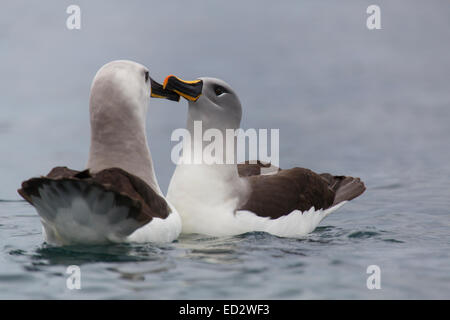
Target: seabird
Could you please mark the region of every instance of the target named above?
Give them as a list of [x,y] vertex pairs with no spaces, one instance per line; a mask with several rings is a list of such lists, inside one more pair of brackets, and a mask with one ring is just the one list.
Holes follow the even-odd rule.
[[[365,190],[364,183],[358,178],[315,173],[305,168],[295,168],[284,170],[263,162],[235,164],[190,164],[187,158],[187,162],[178,164],[171,180],[168,191],[167,198],[177,209],[182,219],[182,233],[197,233],[215,236],[235,235],[255,231],[267,232],[282,237],[301,237],[313,231],[323,218],[346,203],[362,194]],[[172,75],[165,79],[163,87],[188,99],[187,129],[195,140],[195,135],[193,131],[194,121],[202,121],[203,129],[219,129],[226,137],[225,130],[239,128],[242,115],[241,103],[233,89],[224,81],[213,78],[200,78],[194,81],[184,81]],[[205,145],[203,141],[192,141],[191,145],[200,144]],[[225,158],[226,149],[222,154]],[[191,154],[195,151],[192,147]]]
[[161,97],[177,101],[180,97],[175,93],[164,90],[161,85],[150,78],[148,69],[142,65],[132,61],[118,60],[106,64],[97,72],[92,83],[90,97],[90,113],[91,135],[89,159],[86,170],[78,171],[63,167],[53,168],[47,175],[24,181],[18,192],[24,199],[34,206],[40,216],[45,240],[49,243],[60,245],[79,244],[97,244],[113,242],[170,242],[177,238],[181,230],[181,220],[176,210],[164,197],[157,182],[147,141],[145,120],[150,96]]

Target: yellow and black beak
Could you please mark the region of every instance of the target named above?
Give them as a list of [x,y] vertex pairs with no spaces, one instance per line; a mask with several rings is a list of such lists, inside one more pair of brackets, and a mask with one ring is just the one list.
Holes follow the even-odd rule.
[[202,95],[203,82],[202,80],[186,81],[179,78],[173,75],[170,75],[164,80],[163,87],[164,90],[170,90],[183,97],[191,101],[196,101]]
[[164,89],[162,85],[150,78],[151,84],[151,97],[156,98],[162,98],[167,99],[173,101],[177,101],[177,103],[180,99],[180,95],[173,91],[172,90]]

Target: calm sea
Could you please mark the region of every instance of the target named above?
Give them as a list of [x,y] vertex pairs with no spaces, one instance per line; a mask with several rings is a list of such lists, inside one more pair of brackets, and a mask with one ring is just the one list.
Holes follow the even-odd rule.
[[[230,1],[219,3],[207,1],[145,3],[141,1],[76,1],[81,9],[81,30],[67,30],[66,23],[68,1],[29,2],[3,1],[0,17],[0,298],[39,299],[161,299],[228,298],[313,299],[450,298],[450,26],[448,1],[376,1],[381,9],[381,30],[368,30],[366,25],[368,1]],[[98,68],[114,59],[131,59],[148,66],[153,77],[160,81],[172,73],[186,79],[208,76],[219,77],[230,83],[239,95],[244,109],[243,128],[280,128],[280,165],[285,168],[300,166],[323,172],[359,176],[367,185],[366,193],[331,215],[311,234],[303,239],[284,239],[261,233],[250,233],[235,237],[217,238],[196,235],[184,236],[171,244],[53,247],[43,242],[39,218],[32,207],[19,199],[16,190],[24,179],[46,173],[57,164],[81,170],[87,161],[89,139],[88,102],[90,83]],[[166,191],[174,166],[170,160],[172,130],[185,126],[186,104],[151,100],[148,121],[149,141],[160,186]],[[81,269],[81,290],[69,290],[66,286],[68,265],[78,265]],[[381,289],[368,290],[366,283],[371,264],[380,267]]]

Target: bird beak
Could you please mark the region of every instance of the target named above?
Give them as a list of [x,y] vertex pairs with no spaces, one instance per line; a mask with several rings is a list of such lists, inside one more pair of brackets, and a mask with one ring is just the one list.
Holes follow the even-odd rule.
[[178,102],[180,98],[180,95],[173,91],[165,89],[162,85],[150,78],[151,84],[151,94],[150,96],[154,98],[162,98],[167,99],[172,101],[176,101]]
[[201,94],[202,94],[203,82],[202,80],[186,81],[179,78],[173,75],[170,75],[164,80],[163,87],[164,90],[170,90],[183,97],[191,101],[197,101]]

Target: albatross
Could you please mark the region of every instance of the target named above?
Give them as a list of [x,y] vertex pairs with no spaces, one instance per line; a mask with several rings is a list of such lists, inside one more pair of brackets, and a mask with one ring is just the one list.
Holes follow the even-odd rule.
[[49,243],[60,245],[81,244],[97,244],[115,242],[170,242],[177,238],[181,231],[181,222],[178,212],[164,197],[156,179],[146,134],[146,116],[150,96],[178,100],[178,95],[163,89],[161,85],[150,78],[148,68],[135,62],[124,60],[117,60],[104,65],[96,74],[92,83],[90,97],[90,114],[91,136],[89,158],[86,170],[78,171],[63,167],[55,167],[46,175],[24,181],[18,193],[38,211],[43,228],[44,238]]
[[[256,231],[265,232],[282,237],[301,237],[313,231],[325,217],[365,191],[364,183],[358,178],[326,174],[318,174],[308,169],[298,167],[285,170],[257,161],[238,164],[227,164],[221,159],[215,162],[193,164],[191,159],[182,159],[185,155],[184,150],[170,182],[167,198],[177,209],[181,216],[183,233],[196,233],[214,236],[229,236]],[[192,81],[185,81],[172,75],[165,79],[163,89],[172,91],[188,100],[187,129],[194,140],[190,144],[193,149],[185,154],[191,154],[196,151],[193,145],[204,146],[204,141],[194,141],[203,138],[194,133],[194,121],[201,121],[204,130],[211,129],[221,130],[222,136],[226,136],[225,129],[239,129],[242,115],[242,107],[237,95],[230,85],[219,79],[205,77]],[[220,156],[226,158],[226,149]]]

